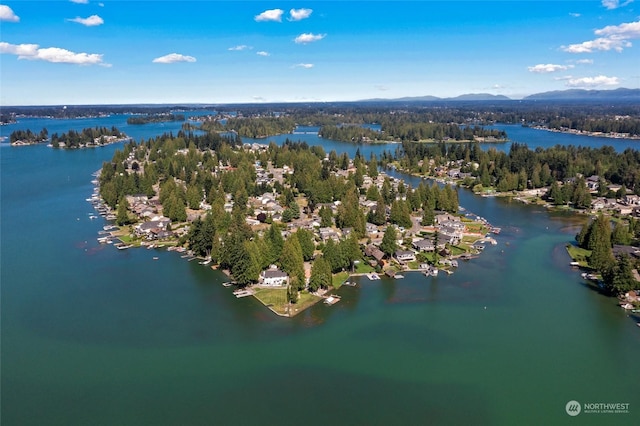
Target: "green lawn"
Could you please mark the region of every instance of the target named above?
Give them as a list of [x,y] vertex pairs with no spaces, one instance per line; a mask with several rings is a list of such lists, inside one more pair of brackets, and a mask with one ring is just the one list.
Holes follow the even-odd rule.
[[287,291],[286,286],[282,288],[259,288],[255,289],[255,296],[260,302],[269,307],[275,311],[280,314],[287,314]]
[[[286,288],[255,288],[255,296],[259,301],[279,314],[284,315],[289,314]],[[311,294],[306,291],[301,291],[298,302],[291,305],[290,315],[292,316],[304,310],[321,300],[321,298]]]
[[332,279],[332,283],[333,287],[337,289],[338,288],[342,285],[342,283],[346,281],[349,276],[349,272],[344,271],[333,275]]
[[566,246],[568,253],[573,260],[574,261],[579,262],[581,266],[588,267],[588,258],[591,254],[591,251],[576,246],[572,244],[567,244]]
[[365,261],[361,259],[359,263],[356,265],[355,272],[358,273],[367,273],[374,272],[376,268],[371,267],[368,262]]

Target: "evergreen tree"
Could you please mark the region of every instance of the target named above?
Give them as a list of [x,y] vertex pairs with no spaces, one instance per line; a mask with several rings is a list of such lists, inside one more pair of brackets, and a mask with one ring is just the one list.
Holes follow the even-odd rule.
[[625,225],[620,222],[616,222],[612,234],[611,238],[612,240],[612,244],[627,245],[631,244],[631,235],[629,232],[629,227]]
[[325,259],[324,256],[320,255],[314,261],[312,265],[311,274],[309,285],[309,290],[314,292],[321,288],[325,289],[330,287],[332,283],[332,279],[331,268],[329,264]]
[[330,208],[326,206],[322,206],[319,211],[319,215],[321,220],[321,227],[329,227],[333,226],[333,214]]
[[377,201],[376,207],[370,218],[370,222],[376,225],[383,225],[386,221],[386,206],[383,198],[380,196]]
[[122,196],[120,199],[117,210],[116,223],[121,226],[124,225],[129,224],[130,222],[128,211],[129,205],[127,201],[126,197]]
[[422,226],[429,226],[433,225],[435,218],[435,213],[433,209],[429,204],[430,203],[425,202],[423,205],[423,213],[422,220],[421,222]]
[[332,272],[337,272],[342,269],[342,265],[341,254],[338,247],[333,240],[334,239],[329,239],[325,245],[323,251],[323,256],[330,266]]
[[639,287],[637,282],[633,276],[632,265],[628,255],[623,254],[618,257],[614,266],[610,270],[603,274],[603,276],[607,290],[612,294],[617,295],[623,294],[631,290],[636,289]]
[[266,257],[268,261],[268,265],[275,264],[280,257],[282,253],[284,245],[284,240],[278,226],[272,223],[265,236],[265,240],[269,248],[268,254]]
[[380,246],[380,250],[384,252],[389,257],[393,255],[397,249],[397,235],[395,227],[390,225],[386,229],[382,240]]
[[312,259],[314,254],[315,248],[315,243],[313,238],[313,234],[309,231],[302,228],[299,228],[294,235],[296,236],[301,247],[303,258],[306,262]]
[[291,280],[296,279],[297,286],[297,290],[304,288],[305,280],[304,263],[302,249],[298,240],[293,234],[285,241],[280,259],[280,264],[284,272],[285,272],[289,275]]

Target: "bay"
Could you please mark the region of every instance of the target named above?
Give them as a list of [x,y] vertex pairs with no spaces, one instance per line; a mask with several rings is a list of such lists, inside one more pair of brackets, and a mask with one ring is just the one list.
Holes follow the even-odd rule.
[[[630,414],[580,414],[580,424],[634,424],[640,409],[638,392],[640,327],[610,299],[591,290],[570,265],[563,246],[572,239],[584,219],[500,199],[476,197],[466,191],[459,191],[462,206],[502,228],[497,246],[488,246],[481,257],[463,263],[453,275],[431,278],[409,273],[404,280],[357,281],[359,286],[340,289],[342,301],[334,306],[318,305],[292,319],[277,318],[252,298],[235,299],[220,273],[162,250],[118,250],[95,241],[104,220],[90,218],[91,174],[121,146],[65,151],[42,146],[14,147],[0,145],[1,237],[2,425],[90,425],[333,424],[562,424],[575,420],[564,412],[567,401],[629,403]],[[34,132],[46,126],[50,133],[113,124],[134,138],[163,134],[165,126],[145,125],[135,135],[123,128],[124,116],[86,120],[33,120]],[[527,129],[517,136],[530,147],[555,145],[563,135]],[[327,152],[380,152],[390,145],[363,146],[320,140]],[[591,144],[591,138],[577,136],[575,145]],[[294,140],[301,136],[314,140],[312,135],[288,135]]]

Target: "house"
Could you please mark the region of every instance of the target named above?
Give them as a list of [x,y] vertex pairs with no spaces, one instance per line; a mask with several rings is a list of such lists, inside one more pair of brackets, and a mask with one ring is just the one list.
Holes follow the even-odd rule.
[[416,260],[415,253],[412,251],[398,250],[394,253],[396,259],[400,262],[407,262],[414,261]]
[[640,206],[640,196],[633,194],[627,194],[623,196],[622,201],[622,202],[628,206]]
[[260,275],[259,282],[261,285],[274,287],[287,285],[289,280],[288,275],[284,272],[276,268],[263,271]]
[[448,214],[444,213],[446,214],[440,214],[436,215],[435,220],[436,224],[442,224],[446,222],[460,222],[460,218],[459,217]]
[[383,259],[384,255],[384,254],[379,248],[371,244],[366,247],[364,252],[365,256],[372,257],[378,262],[379,262]]
[[597,175],[592,175],[587,178],[585,182],[587,187],[590,191],[594,191],[598,190],[600,177]]
[[600,210],[605,208],[606,204],[606,200],[601,198],[597,198],[597,199],[592,200],[591,204],[591,208],[594,210]]
[[435,251],[435,245],[433,241],[429,239],[423,239],[421,240],[415,241],[411,244],[416,250],[421,251],[426,251],[428,252]]
[[371,235],[377,235],[379,231],[378,228],[378,226],[371,223],[367,222],[365,226],[366,226],[366,234]]

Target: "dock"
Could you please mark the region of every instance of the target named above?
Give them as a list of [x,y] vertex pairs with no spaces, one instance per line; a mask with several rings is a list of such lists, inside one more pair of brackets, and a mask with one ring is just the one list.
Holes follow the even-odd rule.
[[341,296],[332,295],[325,298],[324,303],[330,306],[335,304],[339,302],[341,298],[339,297]]
[[253,296],[255,293],[255,291],[251,289],[240,289],[236,290],[232,293],[238,298],[240,298],[249,296]]

